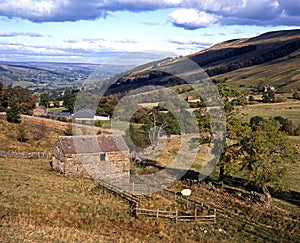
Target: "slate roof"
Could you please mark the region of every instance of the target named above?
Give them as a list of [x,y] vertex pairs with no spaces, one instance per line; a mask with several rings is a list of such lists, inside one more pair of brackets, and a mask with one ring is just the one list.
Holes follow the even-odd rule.
[[76,119],[94,119],[95,111],[90,109],[83,109],[79,110],[75,112],[73,117]]
[[70,112],[50,112],[52,113],[48,113],[48,116],[51,118],[70,118],[71,114]]
[[58,138],[58,142],[64,154],[81,154],[92,153],[111,152],[120,151],[125,152],[129,152],[129,149],[126,144],[122,136],[116,135],[99,135],[97,136],[62,136]]

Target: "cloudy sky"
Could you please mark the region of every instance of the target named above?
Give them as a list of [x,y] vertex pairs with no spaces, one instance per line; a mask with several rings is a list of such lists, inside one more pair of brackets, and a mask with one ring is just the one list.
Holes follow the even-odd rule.
[[199,51],[221,41],[244,37],[251,37],[269,31],[275,30],[300,28],[300,0],[294,0],[0,0],[0,61],[51,61],[100,63],[113,62],[125,56],[128,62],[137,62],[131,58],[133,52],[139,52],[139,61],[144,62],[168,56],[184,55]]

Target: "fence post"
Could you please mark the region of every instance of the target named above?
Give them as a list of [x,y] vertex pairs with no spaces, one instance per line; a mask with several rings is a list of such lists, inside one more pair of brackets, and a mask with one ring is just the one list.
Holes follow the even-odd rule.
[[134,186],[134,182],[132,182],[132,192],[133,190],[132,194],[134,194],[135,187]]
[[197,208],[195,208],[195,222],[197,219]]
[[214,223],[216,223],[216,209],[214,209]]
[[175,220],[177,223],[178,217],[178,209],[176,209],[176,216]]
[[157,210],[157,219],[159,215],[159,213],[158,208]]

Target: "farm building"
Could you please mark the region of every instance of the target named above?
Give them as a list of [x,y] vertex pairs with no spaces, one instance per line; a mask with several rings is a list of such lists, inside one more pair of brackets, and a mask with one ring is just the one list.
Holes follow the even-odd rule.
[[52,165],[53,169],[57,170],[65,175],[69,175],[89,177],[96,179],[103,179],[101,180],[114,179],[124,177],[129,177],[130,171],[130,167],[129,150],[122,136],[114,135],[100,135],[96,136],[68,136],[59,137],[55,144],[53,146]]
[[33,116],[41,117],[43,116],[47,116],[47,108],[43,106],[40,106],[36,108],[33,110]]
[[71,113],[69,112],[50,112],[47,117],[49,117],[51,119],[67,119],[67,120],[71,119]]
[[94,121],[100,120],[102,121],[107,120],[105,121],[110,120],[110,116],[106,114],[98,114],[94,111],[90,109],[83,109],[76,111],[73,117],[76,122],[82,122],[87,121],[85,122],[91,121],[89,122]]

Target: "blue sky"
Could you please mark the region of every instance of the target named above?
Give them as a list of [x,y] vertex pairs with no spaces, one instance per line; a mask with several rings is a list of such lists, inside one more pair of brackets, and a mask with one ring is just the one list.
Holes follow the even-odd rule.
[[[146,62],[168,56],[187,55],[201,50],[219,42],[231,39],[255,36],[268,31],[299,28],[300,22],[300,1],[289,0],[153,0],[16,0],[0,0],[0,61],[45,61],[66,62],[113,63],[123,57],[130,63]],[[137,52],[138,59],[134,60],[127,57],[130,52]]]

